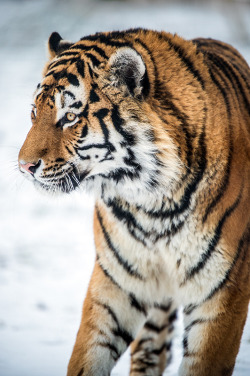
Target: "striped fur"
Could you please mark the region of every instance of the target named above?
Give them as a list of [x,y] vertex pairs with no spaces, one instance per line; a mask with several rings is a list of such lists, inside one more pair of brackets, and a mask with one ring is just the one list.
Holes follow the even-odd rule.
[[250,77],[248,65],[234,48],[221,42],[208,39],[185,40],[175,35],[140,29],[133,29],[122,32],[100,33],[83,38],[75,44],[62,40],[59,34],[53,33],[49,40],[50,59],[44,69],[42,81],[35,92],[32,114],[33,125],[19,154],[20,170],[39,188],[53,194],[67,192],[82,187],[95,193],[94,233],[96,248],[96,262],[84,304],[82,320],[68,369],[68,376],[109,375],[113,365],[131,343],[131,375],[161,375],[171,358],[171,343],[178,306],[183,305],[185,332],[183,340],[183,359],[179,372],[181,376],[228,376],[232,374],[246,317],[250,294],[249,208],[249,175]]

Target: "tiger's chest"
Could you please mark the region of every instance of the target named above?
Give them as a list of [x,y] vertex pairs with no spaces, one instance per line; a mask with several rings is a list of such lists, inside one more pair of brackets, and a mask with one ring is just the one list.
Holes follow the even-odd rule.
[[195,302],[197,298],[208,295],[214,285],[214,274],[218,274],[214,265],[216,260],[211,259],[205,267],[198,270],[210,241],[210,234],[197,230],[200,228],[196,214],[188,210],[177,216],[168,216],[168,211],[161,208],[154,210],[144,210],[140,206],[128,207],[122,205],[115,199],[99,203],[99,209],[103,216],[101,230],[98,236],[102,237],[104,251],[99,251],[99,256],[120,285],[125,286],[128,290],[136,291],[150,301],[153,295],[156,300],[162,300],[166,294],[177,297],[183,302],[184,297],[188,295]]

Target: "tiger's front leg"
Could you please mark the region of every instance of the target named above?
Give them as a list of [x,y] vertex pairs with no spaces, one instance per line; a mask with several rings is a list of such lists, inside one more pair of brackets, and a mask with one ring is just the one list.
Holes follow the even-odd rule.
[[179,376],[232,376],[236,358],[240,345],[240,341],[248,310],[249,296],[239,295],[232,294],[230,297],[226,297],[224,292],[221,296],[217,296],[197,307],[191,305],[184,309],[184,314],[185,330],[183,342],[184,352],[184,357],[179,372]]
[[143,324],[145,317],[145,313],[139,309],[134,307],[135,301],[131,294],[127,295],[120,287],[116,285],[104,270],[96,262],[84,304],[82,318],[76,341],[71,358],[69,363],[67,376],[103,376],[110,375],[111,370],[118,359],[134,339],[137,332]]
[[171,360],[171,350],[174,331],[174,324],[177,317],[177,311],[175,303],[172,299],[168,299],[162,304],[157,304],[149,311],[147,319],[142,329],[138,334],[131,346],[131,361],[130,376],[140,376],[144,375],[151,376],[162,375],[165,369]]

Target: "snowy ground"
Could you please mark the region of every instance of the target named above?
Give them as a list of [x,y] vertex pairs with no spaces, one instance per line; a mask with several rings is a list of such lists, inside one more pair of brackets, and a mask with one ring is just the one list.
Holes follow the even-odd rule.
[[[98,31],[141,26],[175,32],[185,37],[208,36],[227,41],[235,45],[250,62],[250,8],[247,4],[234,8],[221,6],[213,1],[211,6],[203,5],[168,5],[164,3],[156,3],[143,5],[130,2],[123,2],[70,1],[70,7],[66,1],[20,1],[1,1],[0,3],[0,104],[1,108],[0,133],[0,376],[57,376],[64,375],[79,324],[82,303],[94,261],[94,250],[92,228],[93,198],[82,194],[75,194],[56,201],[39,195],[28,182],[24,181],[18,172],[16,159],[18,151],[30,126],[30,106],[32,93],[40,78],[40,73],[45,60],[45,42],[51,32],[57,30],[67,39],[76,40],[82,36]],[[250,374],[250,317],[245,330],[234,376],[245,376]],[[176,375],[182,351],[180,343],[181,339],[181,322],[178,323],[174,362],[165,375]],[[112,376],[128,376],[129,361],[127,353],[112,372]]]

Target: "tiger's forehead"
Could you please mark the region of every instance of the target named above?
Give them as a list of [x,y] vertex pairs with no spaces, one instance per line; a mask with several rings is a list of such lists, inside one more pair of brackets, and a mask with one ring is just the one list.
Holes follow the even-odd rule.
[[64,88],[64,90],[59,90],[54,94],[55,104],[58,109],[70,108],[74,108],[76,109],[83,105],[87,100],[87,95],[86,90],[83,83],[79,86],[69,85]]
[[54,106],[58,109],[62,109],[70,107],[71,108],[78,108],[82,105],[87,102],[87,91],[85,86],[83,82],[82,82],[77,85],[72,84],[66,81],[62,82],[55,83],[48,85],[44,79],[38,86],[34,94],[34,103],[42,102],[54,107]]

